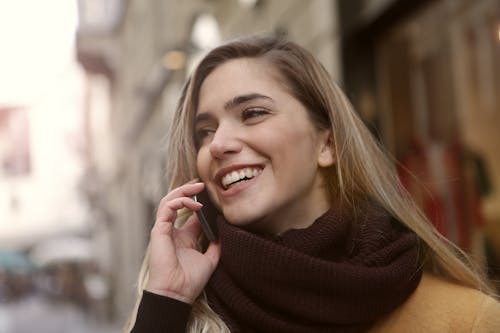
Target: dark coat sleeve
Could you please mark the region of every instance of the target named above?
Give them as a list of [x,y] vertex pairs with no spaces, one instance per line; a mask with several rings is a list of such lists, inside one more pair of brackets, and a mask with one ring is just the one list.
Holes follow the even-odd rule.
[[138,310],[136,322],[130,333],[185,333],[187,323],[191,310],[191,305],[180,301],[146,291],[144,291]]

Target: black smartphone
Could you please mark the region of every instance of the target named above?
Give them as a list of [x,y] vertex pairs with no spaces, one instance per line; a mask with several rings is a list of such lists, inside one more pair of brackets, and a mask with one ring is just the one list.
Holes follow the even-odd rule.
[[216,241],[218,238],[218,233],[216,221],[217,216],[219,212],[211,201],[207,191],[204,189],[203,191],[193,196],[194,200],[204,205],[201,210],[195,211],[201,224],[204,233],[206,237],[209,241]]

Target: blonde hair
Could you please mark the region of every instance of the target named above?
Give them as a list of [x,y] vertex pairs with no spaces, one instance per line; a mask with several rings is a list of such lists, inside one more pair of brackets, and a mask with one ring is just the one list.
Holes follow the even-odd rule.
[[[426,218],[399,181],[394,162],[373,137],[356,113],[348,100],[341,90],[331,79],[324,67],[306,50],[294,43],[281,38],[270,36],[255,36],[233,40],[210,51],[199,64],[185,85],[169,132],[167,170],[168,188],[172,189],[196,177],[196,149],[192,132],[193,120],[197,107],[200,88],[205,78],[217,67],[229,60],[241,58],[250,58],[261,59],[272,65],[279,74],[280,83],[284,85],[285,89],[305,106],[313,123],[320,129],[331,128],[336,164],[325,171],[332,200],[343,200],[356,207],[356,200],[367,198],[375,200],[402,223],[418,235],[420,239],[420,260],[426,271],[433,273],[466,286],[492,293],[480,269],[475,266],[463,251],[439,234]],[[208,306],[205,298],[202,294],[194,305],[188,325],[188,332],[229,332],[227,326]],[[147,254],[139,282],[140,295],[147,278]]]

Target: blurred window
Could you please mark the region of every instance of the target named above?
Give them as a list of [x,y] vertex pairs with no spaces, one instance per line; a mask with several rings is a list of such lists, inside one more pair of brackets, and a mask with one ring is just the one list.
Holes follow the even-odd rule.
[[114,28],[119,22],[124,10],[125,5],[123,0],[78,0],[79,24],[79,30],[89,32],[108,32]]
[[191,40],[197,48],[202,50],[212,48],[216,46],[220,43],[221,39],[219,26],[217,21],[214,16],[206,13],[205,13],[198,16],[195,20],[192,29],[191,36]]

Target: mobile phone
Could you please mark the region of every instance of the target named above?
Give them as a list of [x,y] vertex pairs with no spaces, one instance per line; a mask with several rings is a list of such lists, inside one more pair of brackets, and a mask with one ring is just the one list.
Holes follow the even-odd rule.
[[210,241],[216,241],[218,238],[218,233],[216,221],[217,217],[219,213],[217,209],[211,201],[207,191],[204,189],[203,191],[193,196],[194,200],[204,205],[200,210],[196,211],[196,213],[201,224],[202,229],[206,237]]

